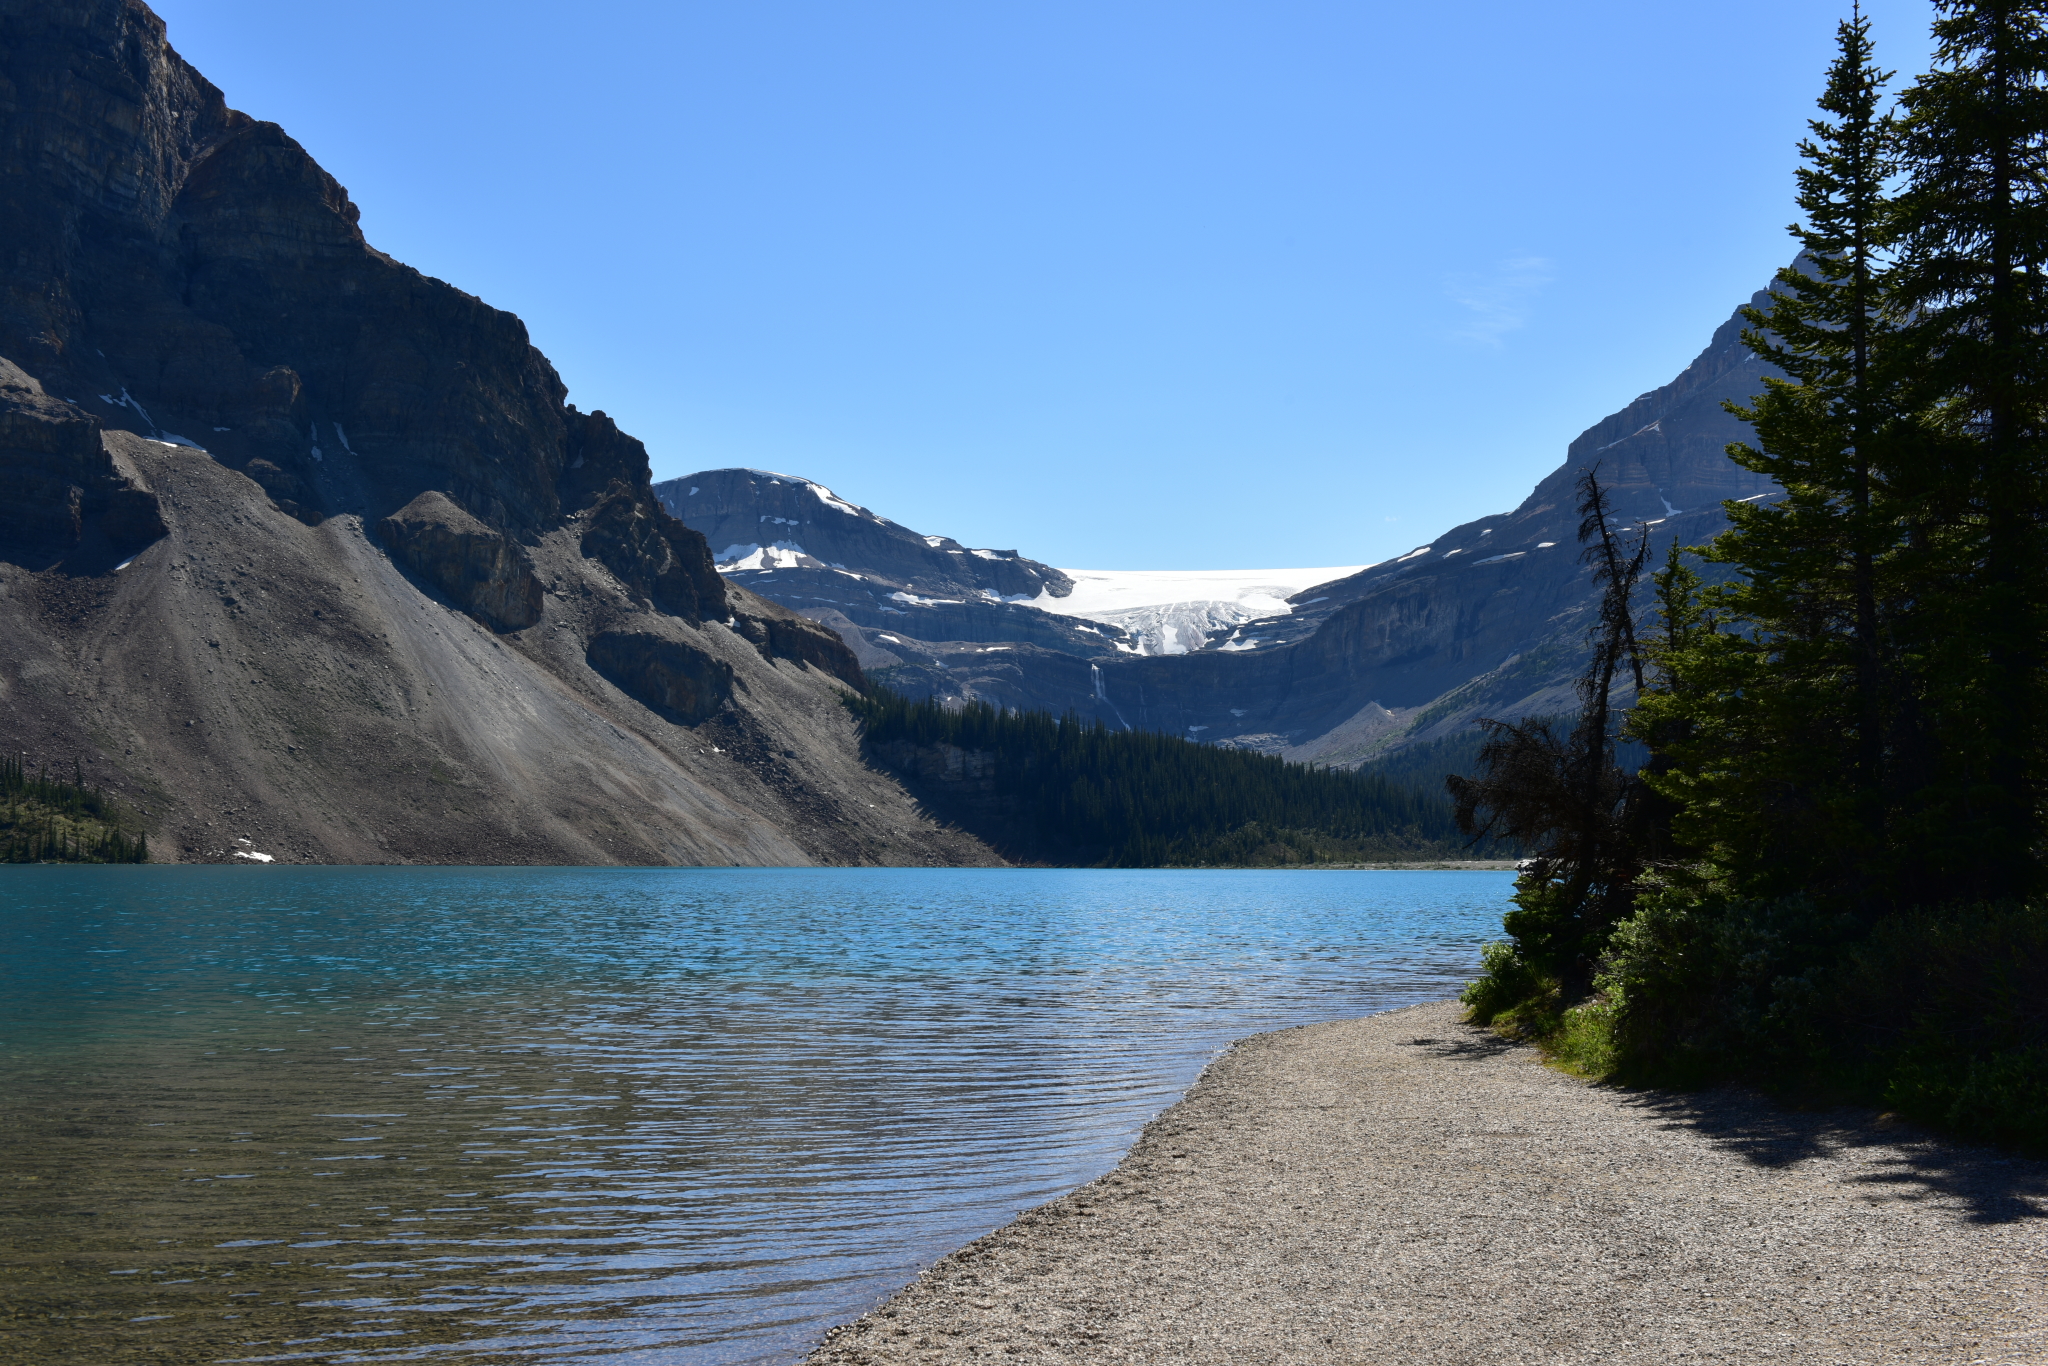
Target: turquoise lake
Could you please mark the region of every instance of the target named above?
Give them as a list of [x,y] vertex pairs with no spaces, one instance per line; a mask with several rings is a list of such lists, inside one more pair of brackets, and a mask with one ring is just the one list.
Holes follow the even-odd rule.
[[1221,1048],[1247,1034],[1454,995],[1499,927],[1513,875],[1505,872],[1221,872],[1064,870],[176,868],[0,867],[0,1297],[0,1363],[535,1362],[790,1362],[945,1252],[1104,1172]]

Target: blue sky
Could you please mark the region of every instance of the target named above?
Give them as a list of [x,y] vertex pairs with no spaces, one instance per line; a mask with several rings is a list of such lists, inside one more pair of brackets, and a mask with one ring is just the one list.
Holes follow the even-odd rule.
[[[1790,256],[1791,168],[1846,3],[1782,0],[1415,4],[1313,0],[978,3],[588,0],[574,7],[509,0],[156,0],[174,44],[247,113],[281,123],[350,189],[376,246],[522,317],[583,408],[605,410],[648,444],[657,478],[734,464],[801,473],[916,529],[1090,569],[1362,564],[1399,553],[1453,524],[1515,505],[1581,429],[1680,371],[1729,312]],[[1908,78],[1926,64],[1925,0],[1869,3],[1881,58]]]

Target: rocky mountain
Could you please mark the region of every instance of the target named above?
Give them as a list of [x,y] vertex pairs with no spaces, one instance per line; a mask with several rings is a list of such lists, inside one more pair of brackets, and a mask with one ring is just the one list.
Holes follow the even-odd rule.
[[[1683,373],[1586,430],[1518,508],[1462,524],[1392,560],[1293,592],[1284,613],[1259,616],[1207,601],[1107,615],[1138,633],[1171,627],[1203,648],[1167,653],[1101,637],[1049,639],[1029,629],[1033,607],[1057,612],[1078,597],[1046,594],[1005,612],[1008,635],[989,630],[948,643],[912,631],[953,629],[874,599],[857,613],[804,596],[870,571],[854,546],[779,601],[838,629],[882,680],[904,691],[1100,717],[1112,726],[1151,729],[1330,764],[1357,765],[1400,746],[1463,732],[1474,717],[1568,710],[1593,606],[1577,547],[1574,484],[1582,468],[1597,467],[1627,525],[1647,528],[1658,543],[1704,541],[1724,526],[1723,500],[1768,496],[1774,485],[1728,460],[1724,448],[1748,432],[1721,404],[1748,399],[1761,389],[1765,368],[1739,341],[1744,324],[1736,313]],[[744,558],[756,552],[736,543],[743,555],[721,567],[747,573],[762,593],[799,586],[783,567]]]
[[749,469],[717,469],[656,483],[653,490],[668,512],[705,537],[726,579],[840,631],[866,667],[892,667],[914,659],[928,662],[966,653],[988,653],[991,644],[1022,643],[1085,656],[1129,643],[1121,628],[1067,617],[1057,610],[1074,585],[1062,571],[1006,550],[967,547],[948,537],[922,534],[840,498],[821,484],[801,477]]
[[158,857],[461,862],[992,862],[986,848],[924,820],[900,786],[863,763],[839,694],[862,674],[840,636],[719,576],[704,538],[667,512],[651,490],[645,449],[600,412],[579,412],[517,318],[395,261],[366,242],[348,194],[280,128],[237,112],[169,46],[161,20],[137,0],[0,0],[0,625],[0,712],[14,748],[84,770],[144,814]]
[[1745,324],[1737,312],[1718,328],[1704,351],[1672,382],[1641,395],[1573,440],[1563,461],[1515,510],[1465,523],[1395,559],[1295,595],[1293,614],[1235,628],[1235,642],[1257,644],[1225,655],[1211,650],[1174,660],[1105,661],[1102,692],[1132,723],[1329,763],[1357,763],[1393,743],[1430,739],[1461,729],[1479,714],[1516,715],[1567,710],[1594,606],[1577,546],[1574,483],[1583,468],[1595,467],[1629,528],[1648,528],[1660,556],[1670,540],[1697,545],[1725,527],[1724,501],[1770,496],[1776,485],[1728,459],[1725,446],[1748,436],[1748,429],[1723,408],[1724,400],[1746,401],[1760,391],[1767,369],[1739,341]]

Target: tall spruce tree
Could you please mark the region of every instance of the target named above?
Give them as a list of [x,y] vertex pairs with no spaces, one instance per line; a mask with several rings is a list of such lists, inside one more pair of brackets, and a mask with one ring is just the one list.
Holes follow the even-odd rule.
[[1902,95],[1904,189],[1898,207],[1900,262],[1891,284],[1900,306],[1910,311],[1894,376],[1909,407],[1940,413],[1945,424],[1916,459],[1899,461],[1893,489],[1906,504],[1912,542],[1910,634],[1903,644],[1918,671],[1916,732],[1922,753],[1913,835],[1936,854],[1938,883],[1948,896],[1987,899],[2024,895],[2042,889],[2040,790],[2048,719],[2043,641],[2048,619],[2048,197],[2048,37],[2041,4],[2008,0],[1938,0],[1936,69]]
[[1901,535],[1887,473],[1911,426],[1895,405],[1897,322],[1885,282],[1897,216],[1886,189],[1895,172],[1896,126],[1881,108],[1887,75],[1873,63],[1867,21],[1859,13],[1838,28],[1838,51],[1805,142],[1798,177],[1800,260],[1777,276],[1767,308],[1746,310],[1745,344],[1780,371],[1748,408],[1729,406],[1755,429],[1755,442],[1730,446],[1731,458],[1779,483],[1782,497],[1728,505],[1731,528],[1705,549],[1704,558],[1730,571],[1700,605],[1687,600],[1698,580],[1671,565],[1661,579],[1668,628],[1657,650],[1660,678],[1632,720],[1632,732],[1653,750],[1648,780],[1673,806],[1673,835],[1704,858],[1731,891],[1750,896],[1821,890],[1873,903],[1892,885],[1882,875],[1890,744],[1885,613],[1887,578]]

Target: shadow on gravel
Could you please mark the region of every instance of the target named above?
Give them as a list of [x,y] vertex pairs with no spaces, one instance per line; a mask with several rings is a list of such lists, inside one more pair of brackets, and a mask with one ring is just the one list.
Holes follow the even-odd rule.
[[1728,1091],[1689,1093],[1649,1091],[1621,1094],[1625,1105],[1661,1119],[1665,1127],[1699,1132],[1716,1147],[1763,1167],[1789,1168],[1804,1162],[1863,1152],[1875,1168],[1849,1180],[1907,1200],[1934,1197],[1963,1206],[1971,1223],[2002,1223],[2048,1216],[2048,1162],[2009,1156],[1995,1149],[1935,1139],[1911,1127],[1879,1125],[1875,1116],[1858,1110],[1798,1111],[1781,1108],[1755,1093]]
[[1467,1060],[1492,1058],[1525,1046],[1506,1039],[1490,1030],[1461,1025],[1448,1035],[1425,1036],[1417,1035],[1402,1040],[1409,1045],[1429,1048],[1433,1055],[1450,1059]]

